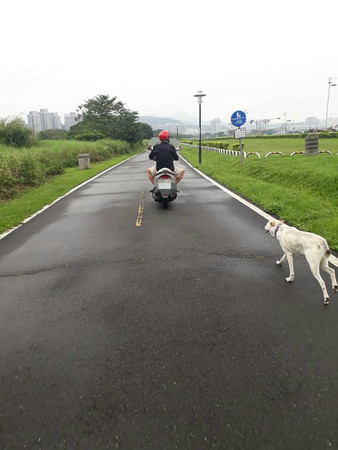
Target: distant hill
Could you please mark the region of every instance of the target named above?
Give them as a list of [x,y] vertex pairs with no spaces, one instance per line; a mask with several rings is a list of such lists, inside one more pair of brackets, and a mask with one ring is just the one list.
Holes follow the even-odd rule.
[[174,113],[172,117],[181,121],[184,123],[197,125],[198,123],[198,117],[193,116],[181,111]]
[[[149,124],[153,129],[157,129],[162,128],[169,124],[175,126],[180,124],[189,125],[193,128],[198,127],[198,118],[190,115],[183,112],[175,113],[173,117],[167,117],[145,116],[139,116],[139,121]],[[202,125],[210,125],[210,122],[202,120]]]
[[139,121],[145,123],[149,124],[153,129],[165,128],[165,126],[169,124],[173,125],[177,125],[181,123],[179,120],[167,117],[144,116],[139,116]]
[[173,118],[166,117],[148,116],[139,116],[139,120],[141,121],[144,120],[148,120],[156,122],[158,121],[162,122],[175,123],[177,122],[177,119]]

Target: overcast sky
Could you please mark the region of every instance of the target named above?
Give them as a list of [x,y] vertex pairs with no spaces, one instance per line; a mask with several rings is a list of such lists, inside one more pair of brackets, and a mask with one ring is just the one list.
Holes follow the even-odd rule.
[[[200,89],[206,93],[202,108],[203,120],[219,118],[228,123],[231,115],[237,109],[245,110],[249,120],[272,119],[286,114],[288,120],[302,121],[309,116],[325,119],[329,77],[338,77],[338,65],[337,0],[306,1],[294,0],[227,0],[172,0],[164,2],[157,0],[62,0],[51,2],[44,0],[5,0],[1,6],[0,117],[20,115],[25,119],[29,111],[47,108],[51,112],[59,112],[61,118],[86,100],[101,93],[115,96],[141,115],[170,116],[179,111],[198,116],[198,105],[193,95]],[[330,89],[329,117],[338,117],[338,86]]]

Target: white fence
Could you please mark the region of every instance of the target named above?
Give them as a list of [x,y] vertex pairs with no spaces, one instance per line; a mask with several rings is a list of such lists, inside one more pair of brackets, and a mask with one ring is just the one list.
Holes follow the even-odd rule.
[[[240,156],[240,152],[239,150],[235,150],[221,149],[216,147],[202,146],[201,147],[202,149],[216,152],[229,156],[238,157]],[[246,158],[252,155],[257,156],[260,160],[261,156],[258,152],[248,152],[242,151],[244,158]],[[269,152],[265,155],[265,159],[271,155],[278,155],[283,157],[285,153],[281,152]],[[318,152],[320,154],[329,154],[331,157],[333,153],[327,150],[323,150]],[[199,146],[193,144],[183,143],[183,145],[195,148],[199,148]],[[306,152],[302,152],[298,151],[299,152],[293,152],[289,155],[292,156],[302,154],[303,156]]]

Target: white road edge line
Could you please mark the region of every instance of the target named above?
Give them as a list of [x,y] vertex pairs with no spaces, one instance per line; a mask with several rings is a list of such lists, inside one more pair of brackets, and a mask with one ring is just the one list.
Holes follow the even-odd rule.
[[[275,218],[262,210],[231,191],[220,184],[211,178],[209,177],[199,170],[191,165],[185,158],[180,155],[178,156],[191,168],[211,183],[237,200],[254,211],[255,212],[269,221],[275,219]],[[329,260],[332,264],[338,267],[338,258],[331,254]]]
[[62,196],[58,198],[51,203],[45,206],[40,210],[29,217],[23,220],[22,221],[18,226],[12,228],[6,232],[0,234],[0,240],[7,236],[20,227],[31,220],[36,216],[40,214],[62,199],[79,189],[88,183],[101,176],[107,172],[132,159],[138,155],[133,155],[132,157],[128,158],[125,160],[103,171],[82,183],[77,186]]

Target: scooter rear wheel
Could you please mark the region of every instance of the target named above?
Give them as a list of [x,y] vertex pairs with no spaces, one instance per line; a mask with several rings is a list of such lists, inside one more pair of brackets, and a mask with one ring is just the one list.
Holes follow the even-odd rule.
[[167,209],[168,207],[168,198],[163,198],[163,209]]

